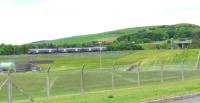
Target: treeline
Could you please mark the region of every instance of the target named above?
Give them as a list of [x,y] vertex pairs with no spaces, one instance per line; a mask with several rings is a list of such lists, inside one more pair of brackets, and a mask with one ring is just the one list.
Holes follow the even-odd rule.
[[193,41],[190,47],[190,48],[199,49],[200,47],[200,32],[197,32],[193,34],[193,38],[192,41]]
[[103,46],[108,48],[108,50],[142,50],[143,48],[141,46],[133,44],[122,42],[110,42],[112,43],[102,42],[101,44],[97,41],[92,41],[94,42],[90,42],[81,44],[68,44],[58,45],[50,43],[36,44],[17,45],[9,45],[1,44],[0,47],[0,55],[8,55],[23,54],[27,54],[28,50],[30,49],[37,48],[41,49],[42,48],[65,48],[82,47],[88,47],[99,46]]
[[137,33],[125,35],[117,38],[118,43],[119,42],[123,42],[125,41],[130,42],[134,42],[139,44],[144,43],[151,43],[151,42],[167,40],[172,38],[175,39],[192,39],[193,34],[197,32],[200,32],[200,27],[195,25],[189,24],[179,24],[177,25],[166,25],[160,26],[150,27],[146,29],[141,30]]

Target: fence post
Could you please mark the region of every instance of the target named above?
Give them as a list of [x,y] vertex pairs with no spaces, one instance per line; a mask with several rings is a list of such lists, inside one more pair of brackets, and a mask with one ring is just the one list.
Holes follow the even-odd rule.
[[115,87],[115,64],[113,64],[112,71],[112,91],[114,91]]
[[140,83],[140,63],[138,63],[137,66],[137,82],[138,86],[142,85]]
[[8,103],[12,103],[12,80],[10,72],[8,70]]
[[47,99],[51,98],[50,97],[50,83],[49,74],[51,67],[49,63],[48,69],[46,73],[46,83],[47,95]]
[[84,72],[85,64],[84,64],[81,70],[81,94],[85,93],[84,92]]
[[200,68],[200,49],[199,52],[197,60],[197,70],[199,70]]
[[161,64],[160,71],[160,79],[162,84],[164,81],[163,76],[163,72],[164,66],[165,65]]
[[184,67],[185,69],[184,64],[184,62],[182,62],[181,65],[181,79],[184,80],[185,80],[184,71]]

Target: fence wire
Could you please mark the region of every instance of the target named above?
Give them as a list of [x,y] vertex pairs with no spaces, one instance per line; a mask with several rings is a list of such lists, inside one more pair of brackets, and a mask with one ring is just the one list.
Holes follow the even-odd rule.
[[[196,63],[178,63],[180,64],[164,65],[166,64],[148,65],[137,65],[130,67],[132,65],[117,65],[104,68],[92,69],[87,69],[87,64],[81,73],[81,70],[65,71],[53,71],[48,74],[45,72],[39,72],[31,73],[33,72],[25,73],[18,73],[12,74],[13,82],[12,93],[13,101],[22,100],[27,100],[31,98],[47,98],[48,94],[48,89],[50,98],[54,96],[65,95],[78,94],[106,90],[112,90],[122,88],[128,88],[147,85],[154,84],[159,84],[167,82],[186,80],[192,79],[200,77],[200,70],[197,69]],[[8,91],[7,86],[7,82],[0,91],[0,102],[6,102],[8,98],[7,93]],[[6,74],[0,74],[0,82],[1,84],[6,80],[7,76]],[[49,79],[49,85],[48,81]]]

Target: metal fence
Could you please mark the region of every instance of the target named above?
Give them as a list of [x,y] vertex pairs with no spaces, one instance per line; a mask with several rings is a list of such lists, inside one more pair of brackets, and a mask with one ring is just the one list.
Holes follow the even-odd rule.
[[[109,67],[98,69],[87,69],[87,65],[83,65],[83,67],[80,67],[80,70],[52,72],[46,73],[48,72],[24,73],[18,73],[12,74],[12,99],[13,101],[33,99],[34,98],[50,98],[56,96],[67,95],[78,94],[82,94],[90,92],[94,92],[98,91],[109,90],[115,91],[115,89],[124,88],[128,88],[141,86],[155,84],[162,84],[166,82],[171,82],[182,81],[200,77],[199,63],[187,63],[181,62],[183,63],[167,65],[165,64],[147,65],[143,65],[139,63],[132,65],[113,65]],[[7,84],[0,88],[0,102],[6,102],[8,99],[8,86]],[[2,74],[0,77],[0,84],[4,83],[8,75]]]

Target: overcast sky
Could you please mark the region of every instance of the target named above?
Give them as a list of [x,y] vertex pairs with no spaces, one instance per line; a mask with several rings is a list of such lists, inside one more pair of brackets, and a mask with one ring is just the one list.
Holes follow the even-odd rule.
[[186,23],[191,23],[200,25],[200,0],[0,0],[0,43],[13,44],[19,44],[28,43],[33,41],[46,40],[79,35],[94,33],[103,32],[117,29],[133,27],[155,25],[169,24]]

